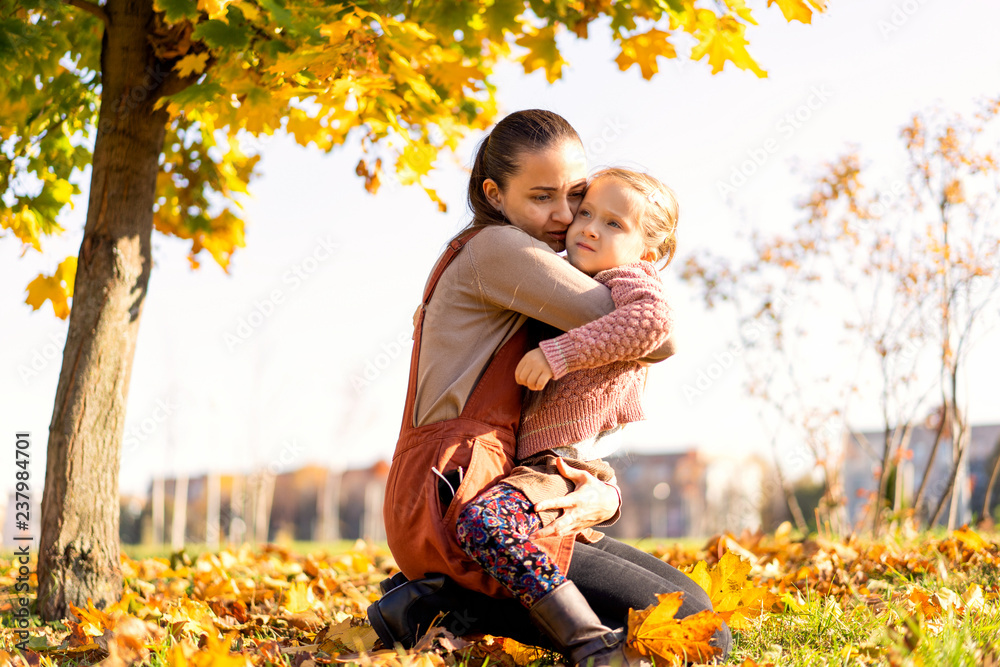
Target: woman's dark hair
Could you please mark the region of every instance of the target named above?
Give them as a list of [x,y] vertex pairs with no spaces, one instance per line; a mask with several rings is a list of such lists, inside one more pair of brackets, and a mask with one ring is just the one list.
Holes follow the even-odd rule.
[[579,136],[573,127],[560,115],[546,110],[531,109],[514,112],[503,118],[479,144],[473,164],[468,190],[468,202],[472,215],[472,221],[459,235],[472,228],[509,223],[501,212],[495,209],[485,196],[483,185],[486,179],[494,180],[501,190],[505,190],[509,181],[520,171],[522,155],[542,151],[565,139],[572,139],[580,143]]

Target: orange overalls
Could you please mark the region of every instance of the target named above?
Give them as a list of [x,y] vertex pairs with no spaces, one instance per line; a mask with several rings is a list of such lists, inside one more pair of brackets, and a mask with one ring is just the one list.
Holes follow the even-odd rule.
[[[411,580],[433,573],[445,574],[465,588],[497,597],[511,597],[507,590],[462,550],[456,539],[456,520],[463,508],[482,491],[509,474],[514,465],[516,437],[520,419],[523,390],[514,380],[515,368],[527,349],[527,334],[524,326],[498,350],[482,375],[459,417],[418,427],[413,426],[417,371],[424,311],[442,274],[465,244],[476,234],[477,230],[452,241],[436,265],[423,297],[423,304],[416,321],[408,387],[401,429],[388,478],[383,513],[388,545],[400,569]],[[540,539],[535,543],[550,556],[563,573],[567,572],[575,535]],[[438,478],[433,469],[445,474],[463,468],[462,480],[444,514],[438,493]]]

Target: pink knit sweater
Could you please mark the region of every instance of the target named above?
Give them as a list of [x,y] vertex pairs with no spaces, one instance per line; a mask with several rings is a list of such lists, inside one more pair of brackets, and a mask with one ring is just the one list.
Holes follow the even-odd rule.
[[660,346],[669,336],[672,326],[672,313],[665,299],[656,269],[649,262],[637,262],[601,272],[594,278],[610,288],[617,309],[607,315],[552,339],[541,341],[540,347],[553,371],[553,378],[540,393],[526,400],[517,442],[517,459],[524,459],[547,449],[581,442],[618,425],[644,419],[641,400],[647,369],[636,361]]

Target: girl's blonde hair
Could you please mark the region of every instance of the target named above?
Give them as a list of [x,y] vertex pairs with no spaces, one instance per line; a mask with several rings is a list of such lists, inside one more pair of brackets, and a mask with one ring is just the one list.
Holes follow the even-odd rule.
[[590,184],[601,178],[612,178],[624,184],[642,196],[646,204],[646,210],[639,220],[645,236],[646,248],[654,252],[656,256],[654,262],[662,262],[661,269],[669,264],[673,257],[676,249],[676,232],[679,213],[679,206],[674,192],[659,180],[647,174],[626,169],[613,167],[600,170],[591,177]]

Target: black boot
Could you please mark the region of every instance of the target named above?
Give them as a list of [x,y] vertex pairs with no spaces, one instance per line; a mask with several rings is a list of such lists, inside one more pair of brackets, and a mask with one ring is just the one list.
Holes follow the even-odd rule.
[[472,632],[483,632],[511,638],[523,643],[549,649],[555,648],[548,637],[539,632],[537,625],[531,622],[523,606],[513,598],[499,599],[465,589],[445,575],[432,574],[425,578],[407,581],[401,573],[382,582],[383,597],[368,607],[367,614],[370,622],[385,647],[393,647],[398,643],[407,649],[412,648],[433,623],[443,627],[457,637]]
[[380,589],[383,596],[393,589],[407,582],[408,580],[402,572],[398,572],[391,577],[387,578],[380,582]]
[[603,624],[583,595],[571,581],[567,581],[535,603],[530,610],[530,617],[552,640],[573,666],[582,667],[624,667],[630,664],[626,653],[625,636],[621,629],[614,630]]
[[[395,586],[390,586],[380,599],[368,607],[367,614],[370,622],[386,649],[400,644],[406,649],[412,648],[437,618],[439,624],[442,619],[438,617],[446,607],[441,599],[443,591],[450,580],[443,575],[433,575],[426,578],[404,582]],[[382,582],[383,590],[385,585],[390,580]]]

